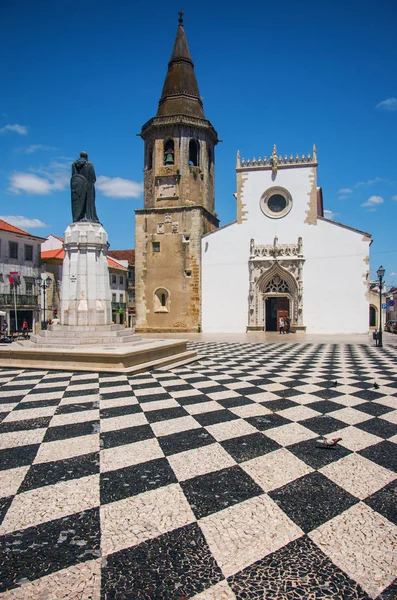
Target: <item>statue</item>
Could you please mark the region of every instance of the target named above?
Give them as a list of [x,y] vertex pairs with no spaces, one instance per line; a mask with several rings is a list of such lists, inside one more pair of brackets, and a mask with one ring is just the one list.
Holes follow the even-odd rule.
[[86,221],[99,223],[95,205],[95,185],[96,177],[93,165],[88,159],[88,154],[82,150],[79,157],[72,165],[72,175],[70,183],[71,187],[72,214],[73,222]]

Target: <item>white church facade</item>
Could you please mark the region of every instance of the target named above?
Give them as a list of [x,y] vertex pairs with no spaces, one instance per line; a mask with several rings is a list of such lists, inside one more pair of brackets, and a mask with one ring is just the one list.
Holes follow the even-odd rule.
[[290,317],[292,331],[312,333],[364,333],[368,331],[368,287],[370,234],[352,228],[324,218],[322,191],[317,185],[317,158],[315,146],[312,154],[293,157],[279,156],[275,146],[270,159],[244,160],[237,155],[236,173],[237,185],[237,221],[202,236],[202,332],[215,332],[278,331],[281,318]]

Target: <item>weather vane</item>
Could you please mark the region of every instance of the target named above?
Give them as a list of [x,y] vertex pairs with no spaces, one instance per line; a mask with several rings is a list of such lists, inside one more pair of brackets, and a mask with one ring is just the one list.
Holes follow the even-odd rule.
[[183,25],[183,17],[184,13],[182,9],[181,9],[178,14],[179,14],[179,18],[178,20],[180,25]]

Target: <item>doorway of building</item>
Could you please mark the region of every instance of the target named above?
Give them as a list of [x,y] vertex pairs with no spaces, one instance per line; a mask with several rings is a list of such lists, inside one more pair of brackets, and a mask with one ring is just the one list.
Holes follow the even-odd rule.
[[284,320],[289,314],[289,299],[286,297],[269,297],[265,299],[266,317],[266,322],[265,331],[278,331],[279,327],[279,321],[283,316]]

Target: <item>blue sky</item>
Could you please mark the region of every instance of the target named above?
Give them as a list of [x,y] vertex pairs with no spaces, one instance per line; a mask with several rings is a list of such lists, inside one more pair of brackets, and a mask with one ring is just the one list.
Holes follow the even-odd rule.
[[185,28],[207,117],[211,120],[222,140],[216,155],[216,209],[223,225],[235,218],[235,156],[238,148],[246,159],[270,154],[274,143],[282,155],[309,153],[316,142],[319,162],[318,182],[323,189],[325,207],[334,219],[373,234],[371,253],[372,277],[381,263],[386,269],[387,283],[397,285],[397,145],[397,3],[393,0],[304,0],[284,0],[281,4],[253,0],[246,4],[232,0],[168,2],[89,0],[78,3],[62,0],[23,0],[3,6],[0,39],[2,93],[0,99],[0,216],[37,235],[62,234],[70,219],[69,168],[81,149],[87,150],[97,172],[97,212],[109,234],[111,248],[129,248],[134,246],[134,208],[142,208],[143,142],[136,135],[147,120],[155,115],[177,27],[178,9],[185,10]]

